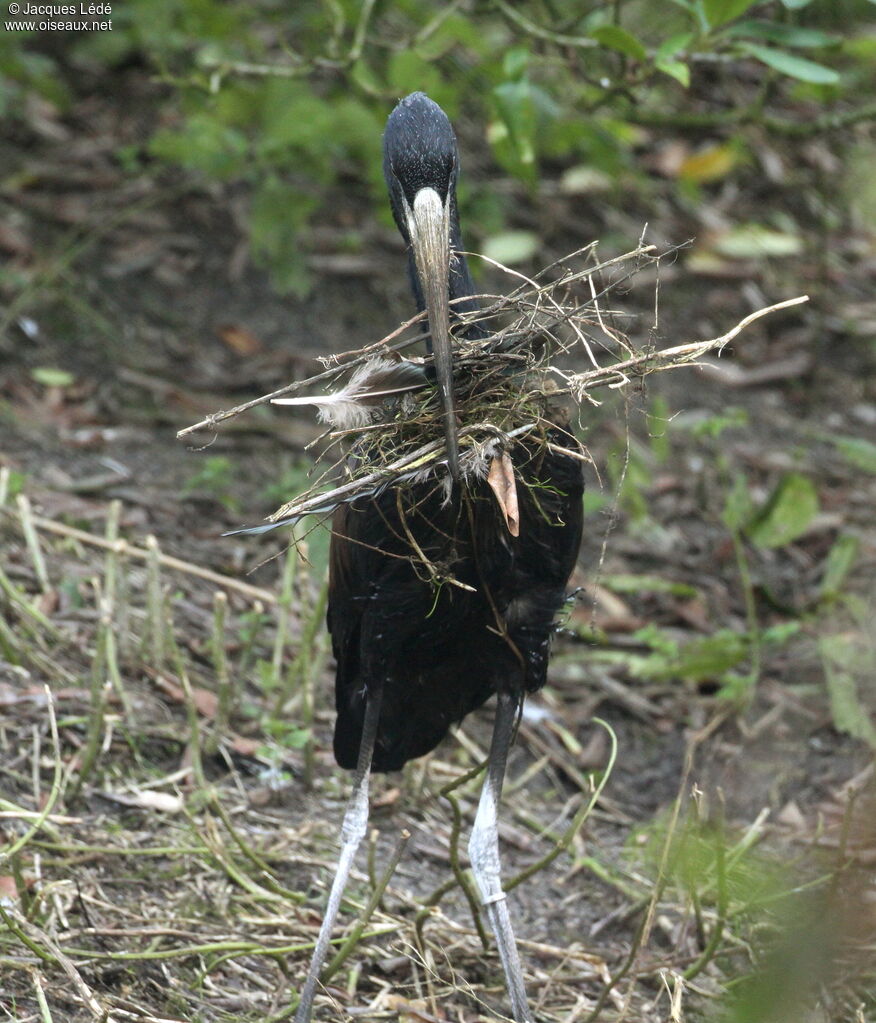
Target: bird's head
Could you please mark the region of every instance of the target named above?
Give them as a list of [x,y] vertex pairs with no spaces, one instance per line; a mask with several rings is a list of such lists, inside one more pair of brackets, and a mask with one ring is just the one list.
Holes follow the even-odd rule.
[[423,93],[417,91],[401,100],[390,115],[384,134],[384,172],[396,223],[412,254],[418,289],[426,309],[438,384],[441,393],[449,470],[454,481],[459,479],[459,455],[454,403],[449,312],[451,248],[451,232],[455,218],[455,189],[458,166],[458,153],[454,132],[444,111]]

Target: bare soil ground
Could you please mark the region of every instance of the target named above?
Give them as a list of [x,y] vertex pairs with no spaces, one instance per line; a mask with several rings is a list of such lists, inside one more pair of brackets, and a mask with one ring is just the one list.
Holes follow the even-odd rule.
[[[133,71],[112,98],[93,96],[63,118],[37,105],[6,137],[0,166],[6,310],[0,344],[0,466],[10,470],[0,525],[0,935],[0,1012],[13,1021],[286,1019],[305,969],[333,863],[347,780],[331,761],[331,667],[321,623],[319,570],[286,558],[287,537],[222,538],[223,530],[261,519],[303,482],[302,448],[320,432],[307,418],[275,414],[238,419],[201,450],[175,441],[177,428],[313,371],[317,356],[375,341],[410,314],[399,245],[388,231],[362,221],[362,260],[336,257],[332,241],[358,210],[348,202],[317,238],[319,285],[307,300],[278,299],[249,261],[242,227],[245,196],[188,182],[160,167],[125,173],[113,154],[145,131],[156,97]],[[659,338],[668,343],[719,335],[758,304],[815,288],[816,307],[757,325],[721,368],[691,371],[610,394],[581,420],[595,466],[587,481],[593,498],[576,584],[584,587],[557,642],[548,688],[532,700],[511,760],[502,827],[508,877],[563,848],[512,894],[535,1013],[542,1020],[874,1019],[876,801],[866,719],[872,710],[876,468],[837,449],[832,437],[872,439],[876,412],[872,351],[840,311],[854,308],[857,325],[873,323],[871,241],[851,234],[836,239],[829,282],[815,255],[784,268],[746,262],[723,277],[694,277],[680,260],[661,277]],[[430,757],[375,784],[371,849],[363,850],[343,921],[346,937],[399,850],[387,887],[318,1003],[320,1019],[476,1020],[499,1017],[506,1004],[493,947],[484,948],[452,865],[464,856],[479,780],[445,791],[482,759],[491,726],[487,707]],[[770,547],[733,540],[723,517],[734,479],[761,502],[789,470],[814,480],[821,510],[794,542]],[[665,200],[651,217],[633,201],[625,213],[554,198],[544,260],[605,232],[633,247],[647,218],[657,241],[680,242],[703,228]],[[676,647],[753,630],[762,638],[738,667],[750,680],[733,701],[711,646],[705,668],[673,669]],[[623,325],[640,344],[652,339],[654,281],[646,279],[614,304],[639,318]],[[610,735],[617,737],[617,759],[593,810],[577,825],[610,758]],[[841,535],[856,541],[850,570],[831,569]],[[726,414],[738,423],[714,436],[707,425]],[[855,657],[831,661],[831,640]],[[69,381],[39,374],[45,367],[66,370]],[[316,567],[325,540],[308,539]]]

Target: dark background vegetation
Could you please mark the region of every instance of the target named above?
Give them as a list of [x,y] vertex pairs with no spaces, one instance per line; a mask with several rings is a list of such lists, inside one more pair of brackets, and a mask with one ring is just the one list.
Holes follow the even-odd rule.
[[[288,537],[220,538],[223,530],[259,519],[305,486],[315,423],[262,407],[187,447],[173,438],[177,428],[318,370],[317,357],[375,342],[411,314],[402,251],[388,212],[380,166],[381,126],[399,96],[423,88],[449,112],[461,144],[460,207],[467,247],[526,275],[597,238],[602,259],[632,250],[642,237],[668,256],[615,288],[603,315],[640,349],[720,336],[752,310],[804,293],[810,303],[758,321],[718,360],[593,394],[578,423],[589,452],[586,542],[573,584],[584,587],[558,640],[548,689],[533,701],[511,764],[504,848],[512,875],[563,842],[562,854],[514,892],[531,991],[542,1019],[876,1020],[876,887],[874,568],[876,564],[876,174],[876,6],[866,0],[579,0],[309,3],[127,0],[113,6],[111,32],[14,32],[0,24],[0,855],[0,1011],[13,1020],[213,1020],[286,1019],[310,953],[345,787],[331,760],[330,666],[321,624],[326,535],[316,530],[287,555]],[[474,1019],[504,1006],[495,960],[482,949],[450,867],[457,835],[444,787],[476,763],[489,732],[485,711],[433,757],[377,787],[378,839],[351,895],[348,921],[361,912],[404,827],[413,834],[381,905],[330,981],[322,1019],[368,1006],[388,1019]],[[608,766],[609,743],[593,714],[608,721],[618,738],[617,762],[586,825],[575,819]],[[516,283],[490,261],[472,260],[479,285],[495,292]],[[477,789],[465,782],[456,805],[467,830]]]

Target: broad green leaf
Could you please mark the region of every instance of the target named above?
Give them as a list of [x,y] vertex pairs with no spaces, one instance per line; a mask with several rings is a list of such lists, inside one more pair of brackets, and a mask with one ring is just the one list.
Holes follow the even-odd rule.
[[249,144],[244,132],[234,127],[225,125],[208,113],[201,112],[188,117],[181,128],[175,129],[167,128],[158,130],[149,143],[149,151],[153,155],[220,180],[225,180],[240,174],[246,168],[249,150]]
[[283,293],[292,293],[302,297],[307,295],[312,285],[306,261],[306,251],[301,240],[303,230],[318,201],[312,196],[304,194],[299,187],[282,181],[276,176],[270,176],[263,181],[253,194],[250,224],[250,239],[255,258],[260,264],[269,266],[274,286]]
[[749,636],[728,630],[721,630],[709,636],[693,640],[684,644],[679,644],[663,630],[655,626],[648,626],[635,632],[633,636],[637,641],[649,647],[651,651],[647,655],[626,654],[622,662],[633,677],[658,680],[678,678],[691,682],[724,677],[728,670],[748,658],[750,651]]
[[665,40],[657,49],[655,53],[655,58],[658,62],[668,60],[681,51],[686,49],[690,44],[694,38],[693,33],[687,32],[674,35]]
[[661,72],[673,78],[681,84],[684,88],[688,88],[690,84],[690,70],[688,65],[681,61],[671,60],[661,60],[656,62],[655,67]]
[[782,645],[788,642],[792,638],[800,633],[802,629],[802,623],[798,621],[792,621],[778,623],[768,628],[764,629],[761,635],[762,644],[778,645]]
[[667,631],[652,623],[634,631],[633,636],[635,641],[649,647],[654,651],[672,657],[678,656],[679,644]]
[[837,729],[869,743],[872,747],[876,748],[876,730],[867,707],[868,701],[862,701],[856,676],[872,678],[861,663],[861,655],[853,637],[834,635],[821,638],[819,648],[825,673],[833,722]]
[[800,254],[804,244],[799,236],[785,231],[781,231],[758,224],[742,224],[715,238],[712,248],[722,256],[735,259],[745,259],[789,256]]
[[740,16],[755,4],[755,0],[703,0],[703,8],[709,23],[712,28],[718,27]]
[[655,664],[649,676],[656,679],[680,678],[692,683],[719,677],[749,656],[749,644],[747,636],[727,630],[721,630],[709,636],[693,640],[679,648],[677,654],[664,665]]
[[750,671],[743,674],[727,671],[723,677],[721,686],[717,695],[721,699],[737,706],[746,706],[756,685],[756,678]]
[[838,42],[837,37],[819,30],[774,22],[758,20],[745,20],[727,28],[726,35],[733,37],[767,41],[783,46],[807,48],[830,46]]
[[876,474],[876,444],[861,438],[843,436],[832,438],[834,444],[844,459],[852,466],[870,474]]
[[360,59],[354,63],[349,72],[351,80],[363,91],[367,94],[379,94],[382,84],[376,73],[370,64],[366,61]]
[[753,503],[749,492],[747,479],[743,473],[739,472],[734,477],[733,482],[728,493],[722,513],[722,520],[732,532],[739,532],[751,517],[753,510]]
[[808,477],[793,472],[787,474],[778,484],[763,509],[749,525],[746,530],[750,539],[759,546],[769,548],[779,547],[792,542],[807,531],[819,510],[818,496],[814,485]]
[[453,50],[462,48],[486,60],[492,55],[489,35],[479,30],[474,20],[462,15],[451,14],[423,39],[419,40],[416,45],[417,54],[433,63]]
[[497,233],[486,239],[482,247],[482,251],[487,257],[505,265],[515,265],[526,261],[533,257],[539,249],[540,241],[539,236],[533,232],[522,230],[514,230]]
[[503,59],[503,70],[507,78],[512,79],[519,79],[525,72],[529,63],[531,54],[527,48],[523,47],[515,47],[506,52]]
[[647,57],[647,53],[642,43],[634,36],[626,30],[617,25],[604,25],[595,29],[589,34],[603,46],[626,55],[640,62],[644,62]]
[[840,81],[840,76],[835,70],[797,56],[786,51],[743,41],[739,46],[751,56],[777,71],[796,79],[814,84],[834,85]]
[[820,594],[822,598],[837,595],[850,571],[854,566],[859,550],[859,542],[857,538],[846,533],[837,537],[825,561],[824,571],[820,588]]
[[[535,141],[538,117],[535,92],[529,81],[525,77],[519,80],[502,82],[493,89],[495,104],[507,133],[505,151],[505,159],[510,159],[513,172],[534,183],[536,166],[536,156]],[[496,147],[498,155],[502,156],[501,139],[494,135],[491,140]]]
[[412,49],[396,51],[388,60],[387,71],[388,83],[396,94],[400,95],[417,90],[421,90],[436,98],[441,91],[442,79],[437,67],[420,56]]
[[71,386],[75,380],[74,376],[70,373],[64,370],[53,367],[36,367],[31,372],[31,376],[34,381],[44,386],[49,387],[63,388]]

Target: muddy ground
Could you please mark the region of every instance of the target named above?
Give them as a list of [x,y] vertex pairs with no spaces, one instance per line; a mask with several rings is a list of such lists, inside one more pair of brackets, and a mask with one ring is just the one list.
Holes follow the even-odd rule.
[[[9,1020],[199,1020],[285,1019],[307,962],[331,867],[347,781],[331,760],[331,665],[323,632],[311,638],[326,540],[310,537],[313,571],[299,564],[288,609],[278,602],[288,537],[222,537],[228,528],[258,521],[304,483],[305,447],[321,431],[306,415],[254,412],[191,444],[175,440],[175,430],[318,369],[317,357],[377,340],[411,314],[400,242],[351,195],[339,196],[312,247],[317,286],[306,300],[279,297],[248,257],[244,195],[154,165],[125,172],[114,157],[119,147],[142,138],[162,93],[132,70],[111,95],[85,97],[64,117],[37,103],[26,120],[6,127],[0,165],[5,312],[0,347],[0,465],[12,471],[0,529],[6,629],[0,641],[0,837],[18,847],[0,868],[7,909],[0,935],[0,1006]],[[872,235],[848,221],[793,260],[735,260],[696,274],[686,251],[662,264],[656,331],[652,273],[612,296],[617,318],[638,346],[718,337],[756,307],[809,291],[814,302],[755,324],[718,363],[634,382],[581,412],[581,434],[593,457],[585,541],[573,585],[582,587],[557,640],[548,689],[533,699],[512,757],[502,833],[509,876],[547,854],[588,799],[610,756],[605,720],[617,738],[617,760],[594,810],[559,855],[512,894],[535,1014],[543,1020],[703,1018],[857,1020],[873,1017],[873,861],[872,712],[876,470],[868,448],[837,447],[834,437],[871,441],[876,417]],[[461,889],[449,888],[418,931],[418,912],[453,876],[453,811],[440,790],[474,766],[489,740],[488,707],[429,758],[375,784],[372,855],[363,850],[343,926],[349,927],[406,830],[411,834],[381,904],[318,1003],[321,1018],[484,1019],[507,1009],[494,950],[483,952]],[[521,223],[543,229],[541,264],[596,237],[610,237],[608,256],[634,247],[647,220],[649,240],[664,247],[706,237],[729,209],[800,208],[781,179],[742,196],[716,187],[702,217],[656,178],[656,198],[563,197],[550,187]],[[723,514],[733,481],[762,506],[788,471],[813,480],[820,507],[793,541],[768,547],[730,534]],[[753,629],[779,631],[734,668],[749,681],[730,693],[726,669],[710,658],[702,670],[655,671],[655,650]],[[824,587],[839,537],[853,537],[854,556],[832,591]],[[104,538],[118,500],[118,533],[133,548],[113,557],[87,537]],[[361,233],[361,255],[351,261],[332,247],[352,222]],[[475,807],[477,781],[460,788],[463,841]],[[216,704],[225,663],[234,695],[228,721]],[[831,636],[852,644],[854,658],[827,666]],[[25,538],[34,515],[46,575]],[[216,592],[229,608],[223,630],[215,627]],[[820,156],[789,150],[786,166]],[[310,693],[315,698],[312,745],[307,745]]]

